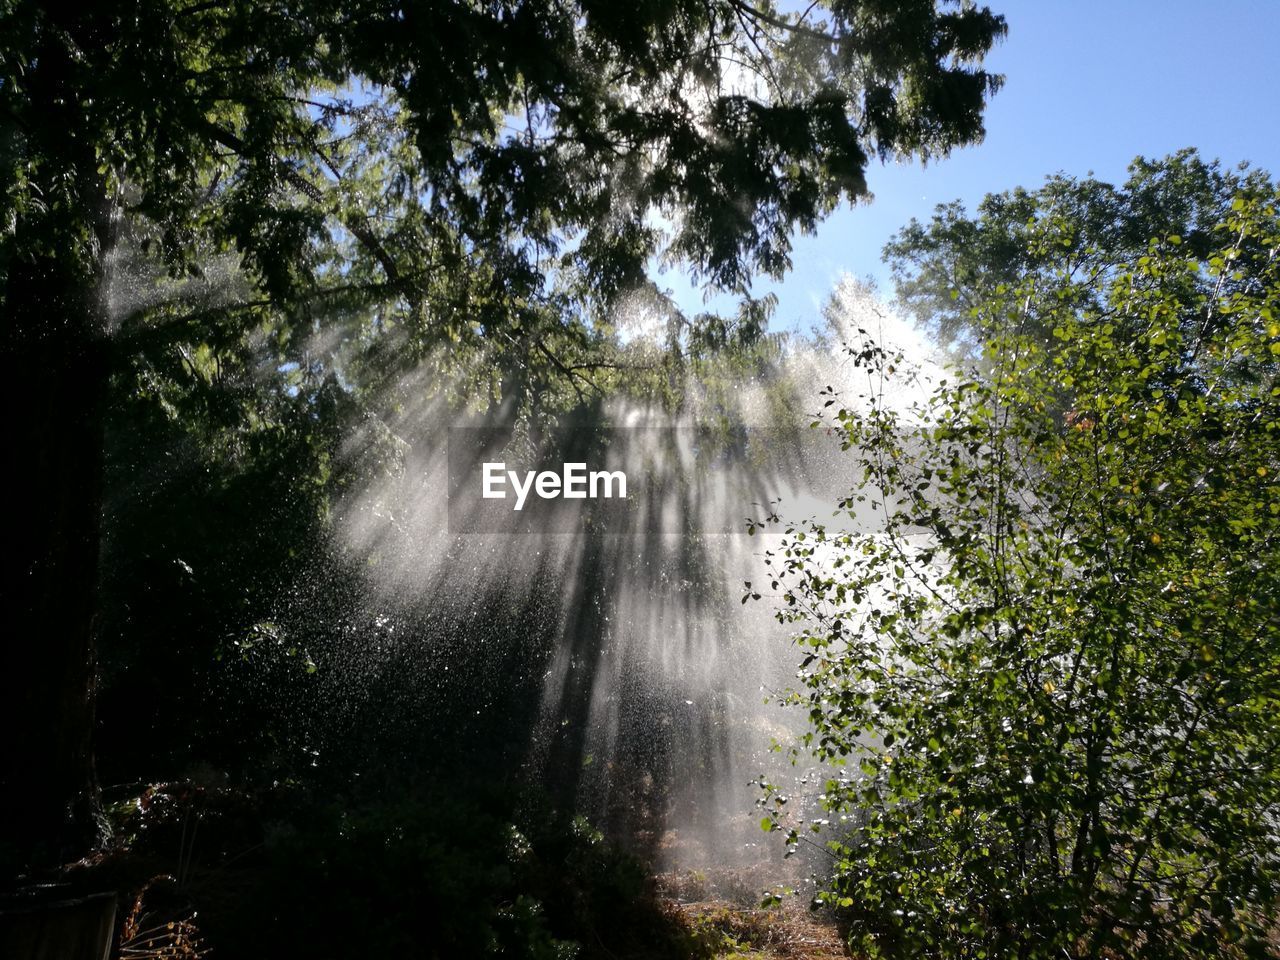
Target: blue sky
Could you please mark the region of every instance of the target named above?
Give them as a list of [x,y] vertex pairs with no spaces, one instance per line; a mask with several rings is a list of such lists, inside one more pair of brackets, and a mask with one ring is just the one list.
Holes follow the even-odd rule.
[[[1075,0],[984,0],[1007,19],[1010,33],[987,60],[989,69],[1006,75],[1005,88],[988,104],[986,141],[929,165],[872,165],[867,177],[875,198],[871,203],[837,210],[813,235],[796,239],[793,271],[780,283],[758,282],[756,292],[772,290],[780,297],[773,328],[807,328],[817,317],[818,307],[842,273],[874,278],[887,293],[892,288],[879,252],[888,238],[912,217],[927,218],[938,203],[961,198],[971,209],[986,193],[1040,183],[1048,173],[1093,174],[1112,183],[1124,179],[1128,163],[1139,154],[1155,158],[1189,145],[1231,164],[1245,159],[1280,176],[1280,88],[1276,52],[1280,47],[1280,0],[1166,0]],[[701,310],[702,296],[672,271],[657,277],[686,309]]]

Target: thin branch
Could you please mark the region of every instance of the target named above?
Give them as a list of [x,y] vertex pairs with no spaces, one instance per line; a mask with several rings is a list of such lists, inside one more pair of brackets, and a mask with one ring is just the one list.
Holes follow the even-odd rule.
[[[401,286],[401,277],[397,264],[363,218],[340,216],[336,199],[324,191],[281,159],[272,155],[270,159],[274,168],[283,180],[298,190],[314,203],[327,207],[360,242],[379,263],[392,286]],[[249,151],[244,141],[231,131],[210,121],[205,123],[205,127],[215,140],[242,157],[247,156]]]
[[801,21],[795,23],[779,18],[757,8],[741,0],[730,0],[730,5],[738,11],[762,22],[786,31],[832,43],[838,42],[837,38],[828,33],[805,26]]

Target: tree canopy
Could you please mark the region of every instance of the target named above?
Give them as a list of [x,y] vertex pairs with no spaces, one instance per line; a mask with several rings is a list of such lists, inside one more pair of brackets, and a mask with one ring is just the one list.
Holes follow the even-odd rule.
[[[913,220],[886,245],[885,256],[894,273],[899,303],[919,322],[943,342],[963,352],[978,348],[981,330],[976,314],[1001,287],[1011,288],[1035,277],[1037,297],[1067,294],[1084,299],[1075,306],[1100,309],[1099,294],[1106,289],[1104,280],[1132,267],[1147,254],[1150,239],[1178,236],[1185,251],[1205,264],[1221,245],[1217,229],[1237,196],[1267,197],[1273,188],[1267,174],[1243,164],[1233,170],[1203,158],[1190,147],[1161,159],[1137,158],[1129,167],[1129,179],[1117,186],[1093,178],[1052,174],[1039,189],[1019,188],[987,196],[970,216],[959,202],[941,205],[927,225]],[[1206,270],[1191,282],[1213,283],[1217,277]],[[1027,321],[1035,324],[1040,313],[1032,311]],[[1036,330],[1047,338],[1049,329]]]
[[[1077,246],[1061,241],[1087,232],[1079,217],[1094,207],[1052,207],[1016,227],[1022,252],[1001,246],[989,265],[958,245],[948,251],[978,276],[973,309],[963,315],[975,356],[922,384],[926,397],[908,412],[886,401],[886,387],[923,374],[873,342],[853,345],[853,359],[866,378],[860,397],[831,396],[829,423],[860,461],[860,480],[841,505],[854,529],[815,521],[787,524],[781,546],[769,552],[781,620],[795,624],[804,659],[791,700],[806,709],[812,725],[802,745],[836,768],[821,798],[828,813],[812,824],[789,817],[781,790],[766,829],[786,828],[791,846],[818,831],[835,857],[835,879],[823,899],[849,911],[856,945],[870,956],[984,957],[1268,955],[1280,882],[1274,830],[1280,810],[1277,715],[1280,421],[1280,193],[1256,177],[1232,199],[1196,218],[1200,235],[1156,234],[1140,254],[1081,271]],[[931,253],[931,269],[955,265]],[[1005,197],[983,206],[998,214]]]
[[[115,190],[129,190],[126,209],[156,225],[169,266],[183,266],[199,236],[234,246],[274,294],[312,282],[325,259],[314,248],[339,228],[356,241],[349,254],[373,264],[407,311],[439,275],[466,266],[513,295],[539,292],[547,263],[581,268],[594,294],[605,298],[640,282],[649,257],[677,256],[725,287],[742,287],[753,270],[785,270],[792,228],[808,228],[839,199],[863,196],[869,156],[942,152],[980,137],[982,104],[998,82],[977,65],[1004,28],[999,16],[965,5],[836,3],[804,19],[736,2],[626,5],[603,4],[343,4],[205,3],[99,4],[83,8],[10,3],[4,57],[7,259],[56,248],[92,263],[91,225]],[[654,225],[654,213],[670,218],[669,238]]]

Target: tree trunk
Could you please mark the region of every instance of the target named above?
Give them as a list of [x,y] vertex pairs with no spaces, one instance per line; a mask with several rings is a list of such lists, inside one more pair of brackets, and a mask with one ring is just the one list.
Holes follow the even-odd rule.
[[112,239],[112,212],[94,144],[82,128],[74,62],[59,36],[50,32],[27,76],[29,94],[16,145],[34,158],[30,193],[44,200],[20,209],[12,233],[0,249],[0,395],[8,421],[9,495],[1,583],[6,658],[0,669],[0,695],[6,757],[0,763],[0,800],[6,811],[0,830],[0,874],[50,866],[85,855],[103,830],[91,749],[95,674],[94,637],[102,495],[104,410],[109,375],[103,267]]
[[95,667],[94,636],[100,529],[104,405],[107,370],[106,342],[97,326],[92,292],[56,288],[59,266],[47,261],[11,267],[5,300],[7,314],[0,358],[0,382],[10,423],[10,536],[3,552],[6,632],[10,653],[0,675],[0,700],[6,707],[5,729],[12,753],[0,772],[6,815],[3,820],[7,852],[22,867],[53,864],[84,855],[101,831],[91,748]]

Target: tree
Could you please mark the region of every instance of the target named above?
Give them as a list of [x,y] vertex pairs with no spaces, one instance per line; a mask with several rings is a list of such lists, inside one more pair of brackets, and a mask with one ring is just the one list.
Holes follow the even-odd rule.
[[911,376],[903,359],[868,343],[853,349],[870,399],[835,405],[831,425],[862,464],[861,481],[842,504],[861,532],[839,532],[817,522],[787,525],[782,545],[769,553],[783,621],[796,624],[803,665],[791,700],[807,710],[812,726],[803,744],[833,768],[821,801],[840,828],[795,822],[779,802],[765,827],[785,827],[792,846],[817,829],[834,855],[834,880],[822,898],[848,912],[855,946],[871,957],[1155,957],[1268,956],[1280,884],[1275,828],[1280,814],[1280,443],[1280,193],[1238,195],[1208,231],[1213,249],[1193,249],[1178,235],[1156,236],[1132,263],[1081,275],[1062,246],[1054,268],[1052,239],[1077,230],[1068,213],[1047,214],[1025,230],[1042,267],[1015,285],[988,291],[969,320],[978,352],[968,370],[949,371],[912,412],[885,403],[883,385]]
[[[862,196],[870,154],[943,152],[981,136],[981,107],[997,82],[978,65],[1004,27],[1002,18],[962,3],[841,1],[802,17],[742,2],[429,4],[185,2],[53,4],[9,0],[0,50],[1,286],[4,308],[0,377],[11,412],[18,517],[3,571],[11,665],[4,690],[13,756],[3,767],[10,851],[18,864],[83,852],[94,830],[91,728],[104,400],[111,375],[137,359],[183,348],[232,348],[265,326],[287,352],[330,322],[363,345],[365,370],[444,348],[483,355],[497,375],[501,402],[518,403],[541,378],[582,383],[591,368],[571,358],[592,349],[591,318],[645,280],[644,267],[658,253],[689,264],[711,283],[743,290],[752,270],[785,270],[791,229],[808,229],[840,199]],[[252,294],[228,309],[121,310],[111,299],[114,254],[131,235],[172,278],[198,273],[205,254],[233,255]],[[668,237],[654,225],[657,211],[675,223]]]
[[[893,270],[899,303],[944,344],[963,352],[977,350],[975,312],[1002,285],[1011,288],[1035,276],[1038,296],[1069,292],[1087,298],[1106,290],[1104,280],[1132,267],[1145,255],[1150,237],[1180,236],[1185,251],[1204,262],[1219,246],[1215,230],[1239,193],[1266,197],[1273,188],[1266,173],[1243,165],[1229,170],[1188,148],[1156,161],[1138,157],[1129,167],[1129,179],[1119,187],[1090,177],[1080,179],[1057,173],[1036,190],[1020,188],[986,197],[971,217],[958,202],[940,205],[928,225],[913,220],[886,245],[884,253]],[[1210,282],[1206,272],[1198,282]],[[1050,330],[1037,331],[1047,339]]]

